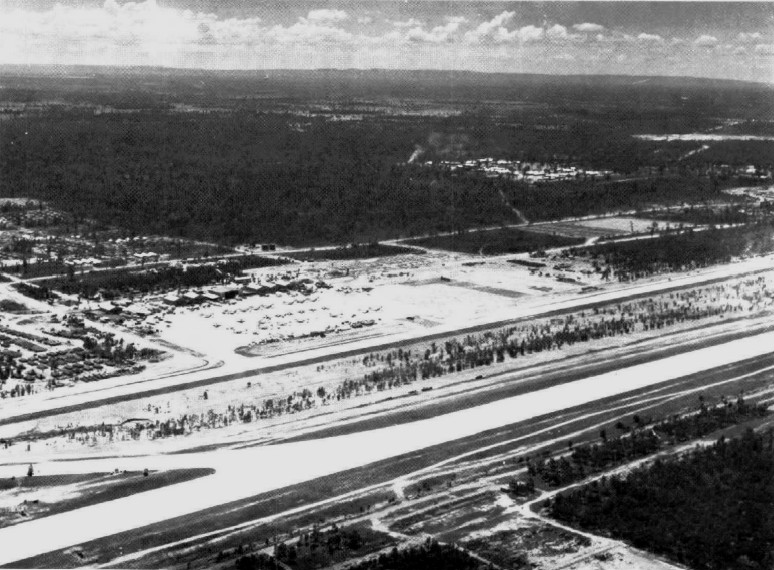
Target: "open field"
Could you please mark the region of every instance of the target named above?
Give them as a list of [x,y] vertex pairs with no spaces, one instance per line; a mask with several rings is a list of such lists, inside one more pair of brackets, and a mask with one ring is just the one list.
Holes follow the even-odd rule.
[[596,218],[574,222],[547,222],[528,225],[525,230],[532,232],[586,239],[594,238],[645,234],[652,231],[656,232],[663,231],[668,224],[646,219],[624,216]]

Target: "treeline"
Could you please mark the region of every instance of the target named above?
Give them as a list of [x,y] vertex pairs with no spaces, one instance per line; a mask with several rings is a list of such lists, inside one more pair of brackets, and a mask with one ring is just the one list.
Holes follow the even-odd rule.
[[760,308],[770,305],[774,299],[763,277],[732,284],[711,286],[572,314],[550,320],[505,328],[459,339],[452,339],[440,344],[434,342],[423,352],[399,349],[385,354],[368,355],[364,359],[363,363],[376,369],[363,375],[362,380],[348,380],[339,387],[337,395],[348,397],[361,391],[382,390],[416,381],[502,362],[507,358],[513,359],[600,339],[671,327],[678,324],[731,314],[752,307]]
[[24,295],[35,300],[42,301],[47,301],[56,297],[55,293],[45,286],[38,286],[22,282],[18,282],[11,285],[11,286]]
[[274,557],[280,561],[298,570],[303,570],[327,567],[335,563],[376,551],[395,542],[387,535],[362,526],[340,527],[334,523],[329,530],[322,531],[315,525],[310,532],[301,534],[297,541],[288,544],[281,542],[275,546]]
[[771,428],[764,433],[756,433],[749,429],[739,438],[728,440],[721,438],[711,446],[697,448],[679,457],[659,459],[651,465],[635,469],[624,477],[603,478],[579,489],[558,495],[549,505],[550,514],[562,522],[629,541],[635,546],[662,555],[695,569],[720,570],[768,570],[774,566],[774,432]]
[[505,253],[514,253],[529,252],[556,247],[582,244],[585,240],[581,238],[575,238],[520,230],[513,228],[502,228],[494,230],[478,231],[460,231],[450,235],[426,237],[413,240],[407,243],[430,248],[436,248],[467,253],[486,255],[497,255]]
[[550,487],[561,487],[626,462],[651,455],[666,446],[701,438],[715,431],[767,415],[767,406],[747,404],[741,397],[735,402],[724,402],[717,406],[708,407],[703,401],[698,412],[684,416],[677,416],[651,425],[645,422],[638,416],[634,416],[631,427],[618,421],[617,427],[628,434],[610,439],[604,429],[600,434],[602,442],[572,447],[569,455],[535,461],[527,461],[528,475]]
[[349,567],[349,570],[482,570],[488,566],[461,550],[451,545],[441,544],[428,538],[425,544],[399,550],[395,548],[391,552]]
[[686,230],[681,233],[665,235],[651,239],[620,242],[604,243],[585,248],[575,248],[568,251],[569,255],[589,256],[600,260],[610,267],[619,281],[630,281],[660,273],[676,271],[682,271],[706,267],[720,263],[729,263],[733,258],[749,255],[769,254],[774,250],[774,227],[769,221],[744,226],[721,229],[713,228],[703,231]]
[[510,203],[525,214],[530,221],[539,221],[648,208],[655,204],[664,205],[681,204],[685,202],[698,202],[720,197],[722,188],[729,186],[732,182],[694,174],[658,177],[642,180],[598,182],[592,181],[563,181],[546,183],[539,186],[535,186],[503,180],[499,182]]
[[375,242],[366,244],[351,244],[346,246],[333,249],[312,249],[302,252],[292,253],[287,256],[300,261],[335,260],[363,259],[406,254],[415,254],[421,252],[414,248],[392,245],[382,244]]
[[238,558],[235,563],[235,568],[238,570],[277,570],[278,565],[275,559],[269,555],[262,553],[250,554]]
[[747,223],[751,218],[751,205],[737,206],[726,205],[721,207],[705,206],[692,206],[676,210],[655,210],[637,213],[637,217],[669,222],[677,224],[720,225],[740,224]]
[[[399,550],[395,548],[387,554],[381,554],[376,558],[348,566],[348,570],[485,570],[488,566],[459,549],[449,545],[443,545],[429,539],[424,545],[414,546]],[[275,558],[261,553],[242,556],[235,561],[235,569],[240,570],[276,570],[277,564]],[[283,563],[295,568],[313,568],[308,565],[306,560],[301,561],[297,558],[290,558],[286,556],[280,559]],[[281,551],[286,553],[291,552],[287,547]]]
[[44,291],[54,289],[67,294],[90,298],[101,292],[105,299],[113,299],[130,293],[143,294],[181,288],[200,287],[230,280],[232,276],[240,275],[245,269],[283,265],[289,262],[279,258],[249,255],[198,265],[162,265],[145,270],[131,269],[121,269],[98,271],[81,274],[73,272],[66,276],[60,276],[39,282],[41,290],[34,292],[27,290],[22,292],[26,294],[31,293],[46,298]]

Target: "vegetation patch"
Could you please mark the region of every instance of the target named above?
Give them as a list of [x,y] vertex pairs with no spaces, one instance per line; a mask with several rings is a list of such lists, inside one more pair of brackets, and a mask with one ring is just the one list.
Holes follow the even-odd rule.
[[364,259],[405,254],[411,254],[420,253],[417,249],[413,248],[377,243],[369,243],[367,244],[353,244],[346,246],[333,249],[310,249],[306,251],[288,254],[288,257],[301,261],[336,260]]
[[29,308],[25,305],[16,301],[9,299],[2,299],[0,302],[0,312],[13,313],[25,313],[29,311]]
[[236,258],[231,258],[198,265],[186,266],[163,266],[144,270],[130,269],[120,269],[92,272],[76,275],[74,271],[68,275],[50,279],[40,282],[40,288],[44,291],[54,289],[68,294],[91,298],[100,292],[105,299],[113,299],[130,293],[141,294],[166,291],[174,288],[187,287],[200,287],[228,280],[230,276],[241,274],[246,269],[283,265],[289,262],[283,259],[253,255],[248,255]]
[[279,543],[275,549],[275,557],[294,570],[309,570],[325,567],[374,552],[396,542],[387,534],[375,531],[364,525],[354,525],[341,528],[334,524],[330,530],[321,531],[315,527],[310,533],[302,533],[298,540],[291,544]]
[[[617,422],[617,429],[626,434],[618,437],[609,437],[605,429],[600,432],[601,442],[574,447],[570,441],[567,448],[571,450],[568,456],[527,462],[528,476],[537,478],[539,483],[551,487],[560,487],[621,464],[653,454],[666,446],[698,439],[718,430],[764,417],[768,412],[765,404],[749,405],[741,397],[735,402],[722,401],[718,406],[707,406],[703,401],[698,411],[681,417],[677,416],[652,424],[635,415],[630,426],[621,421]],[[529,478],[524,484],[527,489],[533,484]]]
[[675,271],[682,271],[705,267],[720,263],[728,263],[734,258],[749,255],[758,255],[771,253],[774,249],[774,225],[769,221],[744,226],[721,229],[712,228],[705,231],[694,231],[690,229],[683,232],[665,235],[656,238],[613,243],[599,244],[584,248],[573,249],[567,252],[571,255],[591,256],[607,265],[607,275],[612,271],[618,280],[624,282],[646,277],[656,274]]
[[654,210],[638,213],[638,217],[660,221],[672,222],[676,224],[717,225],[737,224],[748,223],[751,219],[750,206],[725,204],[727,205],[710,205],[700,206],[692,205],[680,209]]
[[379,557],[350,567],[350,570],[446,570],[450,569],[461,570],[484,570],[488,565],[452,545],[440,544],[429,539],[424,545],[411,547],[402,550],[394,549],[389,553],[379,555]]
[[722,438],[710,446],[693,450],[680,457],[660,459],[650,466],[635,469],[624,477],[604,478],[580,489],[558,495],[549,505],[549,513],[559,520],[591,531],[630,541],[634,546],[667,556],[693,568],[745,570],[771,568],[774,560],[774,432],[770,428],[765,434],[747,430],[740,438],[729,440]]
[[472,254],[491,255],[531,252],[550,248],[582,244],[584,240],[580,238],[576,238],[532,232],[513,228],[502,228],[494,230],[463,231],[448,235],[428,237],[412,240],[407,243],[429,248],[440,249]]
[[533,567],[529,561],[530,556],[554,556],[573,553],[584,547],[588,547],[591,543],[588,538],[553,526],[538,524],[515,530],[500,531],[484,537],[471,539],[464,543],[465,547],[501,567],[516,569]]

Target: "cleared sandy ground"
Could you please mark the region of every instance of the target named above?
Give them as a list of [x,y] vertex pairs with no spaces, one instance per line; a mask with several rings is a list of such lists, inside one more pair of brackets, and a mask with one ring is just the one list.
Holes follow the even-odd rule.
[[738,134],[694,133],[687,133],[685,134],[649,134],[633,135],[634,137],[642,140],[657,141],[765,141],[774,140],[774,136]]
[[648,294],[675,287],[687,287],[718,279],[728,278],[745,273],[771,270],[774,255],[737,262],[706,270],[693,272],[664,279],[646,281],[634,286],[630,284],[612,284],[602,291],[572,295],[551,295],[513,299],[500,298],[495,313],[483,311],[475,315],[463,312],[452,316],[445,323],[427,327],[415,327],[407,331],[359,340],[355,337],[348,342],[330,346],[311,344],[304,351],[290,349],[287,353],[251,358],[239,357],[223,364],[216,370],[207,369],[180,375],[150,378],[146,376],[116,378],[38,394],[14,401],[12,406],[3,401],[3,419],[8,420],[28,414],[53,412],[67,406],[75,406],[110,398],[129,398],[152,390],[169,389],[181,389],[193,383],[202,382],[226,374],[237,373],[249,375],[251,371],[258,373],[263,366],[297,366],[314,359],[332,359],[351,351],[367,351],[379,344],[410,342],[428,335],[454,335],[463,327],[486,325],[494,320],[501,321],[539,315],[547,311],[569,310],[590,303],[613,302],[634,295]]
[[[33,521],[19,526],[0,530],[0,563],[6,564],[24,558],[252,496],[257,494],[469,436],[488,430],[659,383],[772,352],[774,333],[766,333],[714,347],[695,351],[566,384],[532,392],[481,406],[417,422],[332,438],[239,450],[227,450],[181,455],[166,455],[97,459],[51,463],[35,463],[39,474],[102,472],[116,469],[153,469],[214,467],[216,474],[199,480]],[[18,475],[19,464],[0,466],[0,476]]]

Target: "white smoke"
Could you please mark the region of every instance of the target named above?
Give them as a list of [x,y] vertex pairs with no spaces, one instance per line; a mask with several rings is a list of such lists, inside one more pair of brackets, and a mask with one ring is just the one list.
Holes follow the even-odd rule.
[[417,146],[409,158],[408,161],[409,164],[414,162],[419,159],[420,156],[424,153],[424,149],[422,147],[418,146]]

